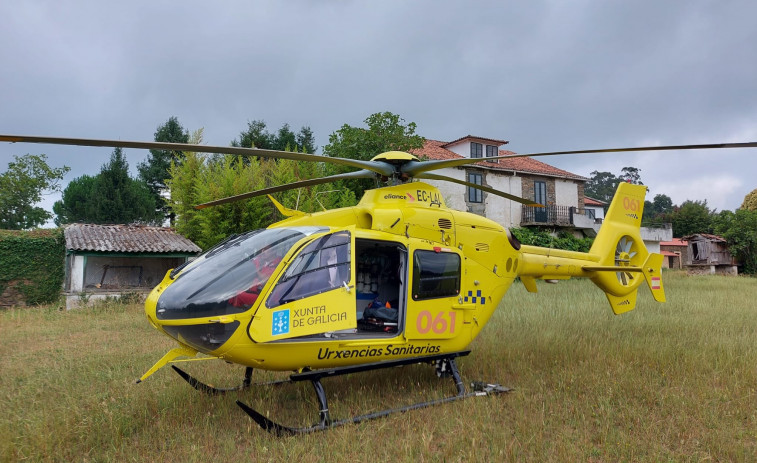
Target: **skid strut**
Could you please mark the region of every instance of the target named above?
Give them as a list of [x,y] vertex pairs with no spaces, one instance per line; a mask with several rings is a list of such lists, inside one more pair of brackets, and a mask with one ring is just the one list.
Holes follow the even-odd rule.
[[[309,380],[313,386],[318,400],[319,408],[319,422],[313,426],[296,428],[284,426],[267,418],[241,401],[237,401],[237,405],[243,410],[262,428],[277,435],[284,435],[305,434],[324,430],[351,423],[357,423],[386,416],[395,413],[408,411],[459,400],[475,396],[481,396],[510,391],[511,389],[494,384],[473,383],[473,392],[467,392],[461,378],[455,361],[457,357],[468,355],[470,351],[457,352],[457,353],[388,361],[333,369],[318,370],[290,375],[290,382]],[[399,408],[386,410],[335,421],[330,417],[327,399],[321,380],[323,378],[397,366],[424,362],[435,363],[439,369],[453,377],[457,391],[456,395],[430,401],[418,403]]]

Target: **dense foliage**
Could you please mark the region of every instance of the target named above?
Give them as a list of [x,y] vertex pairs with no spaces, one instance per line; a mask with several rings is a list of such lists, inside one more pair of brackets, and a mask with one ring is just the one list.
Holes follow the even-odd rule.
[[590,179],[585,183],[585,195],[592,198],[605,202],[609,204],[614,196],[617,189],[617,185],[621,182],[643,185],[640,174],[640,169],[633,167],[622,167],[619,177],[609,172],[592,171]]
[[[368,160],[379,154],[389,151],[408,151],[414,149],[422,148],[425,141],[423,137],[415,133],[416,126],[414,122],[407,123],[399,116],[390,112],[370,114],[364,121],[368,128],[356,127],[345,124],[338,130],[329,136],[329,144],[324,147],[324,154],[328,156]],[[357,198],[361,198],[365,190],[376,187],[374,180],[347,180],[341,183],[351,190]],[[326,170],[332,175],[349,171],[354,169],[329,165]]]
[[757,188],[748,193],[745,197],[741,206],[741,209],[745,209],[751,211],[757,211]]
[[298,133],[295,134],[286,123],[275,134],[267,131],[266,124],[263,120],[256,120],[248,123],[247,129],[241,132],[239,138],[232,141],[231,145],[237,147],[241,147],[290,151],[309,153],[315,153],[316,149],[315,140],[312,130],[307,126],[303,126]]
[[[239,156],[210,156],[186,151],[182,164],[172,163],[168,185],[171,190],[171,206],[177,215],[175,226],[177,231],[205,249],[210,247],[229,235],[265,227],[281,218],[270,200],[264,196],[196,210],[193,206],[210,201],[299,180],[325,176],[324,167],[319,163],[249,158],[244,163]],[[357,201],[350,191],[334,191],[333,185],[326,184],[278,193],[276,197],[284,206],[306,212],[352,205]],[[198,130],[191,137],[192,143],[202,143],[202,130]]]
[[63,192],[62,199],[54,204],[53,209],[56,215],[55,223],[59,225],[68,223],[81,222],[100,224],[121,224],[136,223],[159,224],[163,221],[163,214],[156,206],[154,197],[145,183],[131,178],[128,173],[128,164],[120,148],[115,148],[108,163],[102,166],[100,173],[94,177],[85,175],[70,182]]
[[581,238],[577,238],[573,235],[565,231],[561,231],[555,237],[552,230],[535,228],[516,228],[510,228],[511,233],[523,244],[528,245],[566,250],[584,252],[588,252],[593,244],[594,239],[589,237]]
[[757,274],[757,211],[743,209],[739,209],[734,212],[728,211],[723,211],[713,218],[713,227],[715,232],[727,240],[730,253],[739,260],[742,266],[741,271],[747,274],[753,275]]
[[13,285],[22,296],[25,304],[44,304],[56,301],[60,295],[64,277],[64,266],[65,248],[62,229],[38,230],[25,232],[19,231],[0,231],[0,295],[4,292],[9,285]]
[[668,216],[674,211],[675,207],[670,197],[664,194],[656,194],[652,201],[646,200],[645,202],[642,221],[644,225],[651,226],[658,226],[669,222]]
[[52,215],[47,211],[35,205],[41,201],[42,195],[46,192],[60,191],[59,183],[70,168],[65,166],[60,168],[53,168],[49,166],[45,155],[32,155],[28,154],[23,156],[14,156],[15,160],[9,163],[8,170],[0,175],[0,229],[20,230],[33,228],[44,224]]
[[667,215],[667,221],[672,223],[673,231],[673,235],[677,237],[682,237],[697,233],[713,233],[713,216],[714,212],[707,206],[707,200],[697,201],[688,200],[683,202],[680,206],[675,207],[673,212]]
[[[183,158],[182,151],[160,150],[151,149],[146,161],[138,164],[139,178],[146,183],[153,198],[153,202],[164,217],[172,219],[173,214],[162,195],[166,188],[166,181],[171,162],[180,163]],[[170,117],[166,123],[159,126],[154,135],[154,141],[170,143],[188,143],[189,137],[188,131],[181,125],[176,117]]]

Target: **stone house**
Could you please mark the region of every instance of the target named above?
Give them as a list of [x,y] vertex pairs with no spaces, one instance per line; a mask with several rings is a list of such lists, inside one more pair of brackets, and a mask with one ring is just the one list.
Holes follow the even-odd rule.
[[[604,202],[585,197],[584,189],[587,178],[555,167],[532,158],[516,157],[509,159],[487,160],[492,157],[516,154],[510,150],[499,149],[509,141],[467,135],[449,142],[427,139],[422,148],[410,151],[421,159],[434,160],[445,160],[465,158],[481,158],[480,162],[459,167],[445,168],[434,172],[440,175],[486,186],[542,204],[544,207],[527,206],[474,188],[443,181],[423,180],[439,188],[449,207],[482,215],[497,222],[506,227],[541,226],[557,230],[570,232],[579,237],[596,235],[604,218]],[[659,241],[672,239],[672,229],[669,225],[665,227],[653,229],[642,227],[641,234],[645,244],[650,252],[659,252]]]
[[516,154],[511,151],[500,149],[508,141],[468,135],[449,142],[428,139],[422,148],[410,151],[421,159],[444,160],[464,158],[480,158],[481,162],[465,166],[442,169],[434,172],[440,175],[490,187],[517,196],[532,200],[545,206],[540,208],[525,205],[473,188],[442,181],[424,180],[440,189],[449,207],[485,216],[507,227],[535,225],[576,230],[587,224],[577,224],[576,216],[585,217],[584,190],[585,178],[531,158],[522,158],[487,160],[492,157]]

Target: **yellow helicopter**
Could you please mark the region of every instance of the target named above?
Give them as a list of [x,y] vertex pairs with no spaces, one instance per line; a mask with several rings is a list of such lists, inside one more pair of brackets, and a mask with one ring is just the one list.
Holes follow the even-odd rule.
[[[533,206],[534,202],[480,185],[430,173],[438,169],[480,162],[469,158],[439,161],[422,161],[407,152],[387,152],[366,161],[258,149],[165,143],[0,135],[0,141],[206,152],[325,162],[359,168],[354,172],[282,185],[196,206],[200,208],[267,194],[286,218],[266,228],[232,236],[189,263],[168,272],[146,299],[145,312],[151,325],[179,343],[137,381],[141,382],[164,366],[180,360],[222,360],[246,367],[241,386],[223,389],[204,384],[172,364],[173,368],[197,390],[214,394],[251,387],[253,369],[295,371],[288,381],[312,381],[319,404],[319,422],[311,427],[293,428],[274,422],[238,400],[239,406],[264,429],[279,434],[307,433],[421,407],[509,390],[496,384],[476,383],[468,392],[457,369],[456,358],[469,354],[468,347],[485,326],[510,286],[518,279],[529,292],[537,292],[536,280],[561,280],[576,277],[589,278],[604,292],[615,315],[634,309],[639,287],[645,282],[657,302],[666,301],[661,274],[662,255],[648,252],[639,234],[646,187],[621,182],[590,252],[584,253],[521,245],[506,227],[481,216],[448,208],[439,190],[422,179],[450,181]],[[452,376],[458,393],[450,397],[341,420],[331,419],[322,378],[415,363],[431,363],[440,376]],[[379,178],[390,185],[368,190],[357,206],[307,214],[281,206],[269,194],[349,178]],[[506,155],[488,160],[563,154],[749,147],[757,147],[757,143],[647,147]]]

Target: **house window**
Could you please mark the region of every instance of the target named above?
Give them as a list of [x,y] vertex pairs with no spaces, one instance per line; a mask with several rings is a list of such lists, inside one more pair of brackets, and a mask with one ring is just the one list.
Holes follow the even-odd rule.
[[587,217],[593,220],[597,219],[596,218],[596,211],[593,209],[586,209],[586,213]]
[[491,145],[486,145],[486,157],[496,157],[498,154],[497,146]]
[[470,147],[470,157],[473,158],[482,158],[483,152],[483,145],[480,143],[471,142]]
[[534,201],[539,204],[546,205],[547,201],[546,182],[538,181],[534,181]]
[[[482,194],[482,190],[469,186],[468,189],[468,202],[479,203],[483,202]],[[482,185],[482,174],[480,173],[468,172],[468,183],[470,183],[478,185]]]

